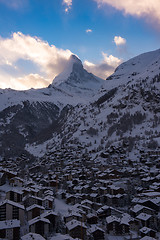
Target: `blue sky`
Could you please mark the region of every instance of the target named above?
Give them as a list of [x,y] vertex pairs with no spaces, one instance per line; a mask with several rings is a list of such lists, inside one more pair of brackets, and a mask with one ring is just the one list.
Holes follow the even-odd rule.
[[152,0],[139,0],[139,4],[132,0],[128,4],[128,0],[112,0],[33,0],[0,0],[0,88],[4,88],[9,87],[17,89],[27,89],[31,87],[39,88],[47,86],[53,79],[58,74],[62,71],[64,66],[72,53],[76,54],[82,61],[86,69],[105,79],[109,75],[110,75],[121,62],[126,60],[141,53],[154,50],[159,48],[160,38],[160,18],[159,16],[160,4],[158,0],[153,3]]

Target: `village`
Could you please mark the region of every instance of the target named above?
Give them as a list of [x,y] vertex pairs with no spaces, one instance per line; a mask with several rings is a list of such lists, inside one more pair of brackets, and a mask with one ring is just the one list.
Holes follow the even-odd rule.
[[61,147],[55,151],[50,150],[44,157],[32,161],[24,155],[17,158],[16,161],[12,159],[2,159],[0,162],[0,239],[19,240],[37,239],[42,240],[70,240],[74,239],[93,240],[156,240],[160,239],[160,149],[152,150],[151,151],[142,149],[139,152],[139,161],[130,161],[125,154],[124,149],[112,146],[98,157],[92,158],[90,153],[82,154],[81,146],[71,147]]

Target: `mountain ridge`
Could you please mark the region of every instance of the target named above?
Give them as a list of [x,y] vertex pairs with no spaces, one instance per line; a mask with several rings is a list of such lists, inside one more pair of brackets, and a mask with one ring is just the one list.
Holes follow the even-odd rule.
[[[24,91],[21,92],[9,90],[2,90],[0,96],[0,112],[1,116],[0,121],[1,130],[0,135],[0,155],[16,156],[16,154],[24,151],[37,157],[41,157],[61,147],[69,148],[71,146],[75,147],[80,146],[83,153],[87,152],[93,157],[98,156],[100,159],[101,153],[106,151],[107,147],[113,145],[121,145],[123,141],[128,142],[127,157],[133,160],[138,159],[137,153],[140,148],[156,146],[160,146],[160,109],[158,104],[160,101],[160,88],[159,84],[160,80],[160,50],[138,56],[120,65],[115,72],[108,80],[98,83],[99,88],[89,89],[85,90],[78,84],[75,86],[62,81],[60,85],[50,87],[45,89]],[[86,71],[81,64],[81,62],[78,62],[78,70]],[[10,154],[10,149],[13,144],[15,151]],[[20,146],[16,146],[15,142],[20,142],[24,143]],[[36,123],[39,128],[34,128]],[[63,80],[68,80],[69,73],[66,78],[68,78]],[[28,116],[31,116],[27,122]],[[8,147],[8,138],[10,140]],[[72,67],[71,72],[74,72]]]

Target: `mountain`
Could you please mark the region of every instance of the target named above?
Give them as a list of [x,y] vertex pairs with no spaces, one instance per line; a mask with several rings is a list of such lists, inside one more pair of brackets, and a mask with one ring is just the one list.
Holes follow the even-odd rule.
[[91,96],[91,95],[95,94],[95,90],[97,93],[97,90],[101,88],[101,87],[104,82],[105,81],[97,77],[91,73],[88,73],[83,67],[82,63],[80,59],[74,55],[71,55],[66,67],[65,67],[64,71],[57,76],[55,78],[53,81],[51,86],[60,89],[73,95],[86,95],[86,93]]
[[98,157],[98,159],[103,160],[102,156],[105,156],[105,152],[112,148],[116,149],[118,146],[121,150],[121,154],[115,151],[115,159],[125,155],[125,159],[138,160],[139,156],[138,154],[141,149],[148,149],[157,148],[160,144],[160,108],[159,104],[160,100],[160,50],[146,53],[136,57],[120,65],[112,75],[105,81],[98,78],[84,69],[80,60],[75,55],[71,56],[68,63],[63,72],[56,77],[48,88],[36,90],[20,91],[15,91],[8,89],[0,91],[0,156],[16,156],[23,153],[30,154],[39,157],[45,156],[45,159],[55,151],[59,151],[60,148],[71,149],[81,149],[81,154],[88,154],[92,157]]

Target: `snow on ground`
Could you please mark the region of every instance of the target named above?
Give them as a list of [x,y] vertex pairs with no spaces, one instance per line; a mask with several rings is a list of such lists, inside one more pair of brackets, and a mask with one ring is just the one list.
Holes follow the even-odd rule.
[[66,204],[63,200],[55,198],[55,207],[54,211],[57,213],[63,214],[64,215],[68,213],[68,211],[71,207],[71,206]]
[[78,238],[74,239],[68,235],[64,235],[57,233],[59,234],[57,234],[50,239],[51,240],[79,240],[77,239]]
[[124,237],[122,236],[115,236],[107,235],[106,238],[106,240],[124,240]]

